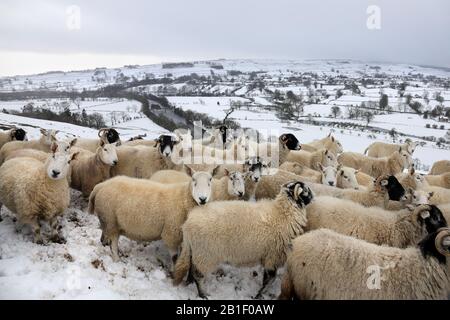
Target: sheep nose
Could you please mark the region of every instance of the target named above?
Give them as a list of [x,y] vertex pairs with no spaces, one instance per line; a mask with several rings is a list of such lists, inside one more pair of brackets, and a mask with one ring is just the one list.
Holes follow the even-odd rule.
[[331,181],[327,183],[331,186],[334,186],[334,182]]
[[118,161],[116,160],[114,160],[113,163],[114,166],[117,165]]
[[202,205],[206,203],[207,197],[199,197],[200,204]]
[[253,177],[254,182],[258,182],[259,181],[259,177]]
[[243,196],[243,192],[238,192],[238,196],[241,197]]
[[301,146],[299,143],[296,148],[296,150],[301,150]]
[[53,177],[57,177],[60,173],[60,171],[54,170],[52,170],[52,175]]

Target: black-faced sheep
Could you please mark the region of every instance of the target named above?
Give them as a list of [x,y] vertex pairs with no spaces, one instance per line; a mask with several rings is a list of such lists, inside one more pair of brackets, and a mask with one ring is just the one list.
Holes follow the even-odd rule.
[[4,132],[0,132],[0,150],[4,144],[8,142],[15,141],[25,141],[26,139],[26,131],[20,128],[13,128],[9,130]]
[[100,144],[101,140],[105,143],[110,144],[114,143],[118,146],[121,144],[120,136],[116,129],[110,128],[103,128],[98,131],[98,139],[89,139],[79,138],[76,145],[78,147],[89,151],[95,153]]

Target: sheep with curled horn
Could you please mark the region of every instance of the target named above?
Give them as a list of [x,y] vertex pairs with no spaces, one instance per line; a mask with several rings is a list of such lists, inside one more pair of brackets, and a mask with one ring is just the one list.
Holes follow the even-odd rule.
[[27,141],[27,138],[26,131],[20,128],[15,127],[11,127],[11,129],[4,132],[0,132],[0,150],[4,144],[8,142],[15,141]]
[[87,139],[83,138],[79,138],[76,146],[83,149],[87,150],[93,153],[95,153],[100,144],[100,140],[107,144],[115,143],[117,146],[121,146],[121,141],[120,136],[116,129],[112,128],[100,128],[97,134],[99,139]]
[[[291,299],[296,297],[300,299],[371,299],[392,300],[430,299],[447,299],[450,288],[450,273],[449,268],[450,246],[450,230],[441,212],[438,219],[431,219],[430,211],[440,211],[435,206],[424,206],[420,214],[420,223],[424,226],[426,233],[418,244],[405,248],[399,248],[377,245],[326,229],[320,229],[306,233],[296,238],[293,242],[292,250],[287,259],[286,270],[282,280],[280,299]],[[372,281],[375,270],[382,276],[382,281],[377,285]]]

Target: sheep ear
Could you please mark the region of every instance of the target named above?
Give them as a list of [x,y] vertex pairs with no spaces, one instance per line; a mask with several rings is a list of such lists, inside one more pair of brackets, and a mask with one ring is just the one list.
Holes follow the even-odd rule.
[[424,219],[429,218],[430,216],[430,215],[429,211],[423,210],[425,211],[421,211],[420,214],[421,218]]
[[229,170],[226,168],[224,168],[224,174],[225,176],[229,176],[230,174]]
[[335,140],[334,136],[331,137],[332,142],[336,141]]
[[155,141],[154,139],[155,143],[154,147],[157,147],[160,142],[160,139],[155,139]]
[[54,142],[52,142],[51,148],[51,152],[54,153],[56,152],[58,148],[58,144]]
[[78,141],[77,138],[73,138],[69,143],[70,147],[73,147],[77,142]]
[[220,167],[220,165],[217,165],[216,167],[212,169],[211,174],[213,176],[215,176],[217,173]]
[[325,151],[325,155],[327,155],[329,151],[328,150],[327,148]]
[[71,160],[70,158],[69,163],[74,160],[76,160],[80,153],[78,150],[77,152],[76,152],[71,155]]
[[191,177],[195,174],[195,170],[188,166],[189,165],[184,164],[183,167],[184,170],[186,174],[190,176]]
[[105,142],[102,138],[100,141],[100,145],[102,148],[105,144]]
[[323,173],[324,168],[322,164],[318,162],[315,164],[319,167],[320,171],[322,171]]
[[47,135],[47,130],[42,128],[41,127],[40,132],[42,135]]

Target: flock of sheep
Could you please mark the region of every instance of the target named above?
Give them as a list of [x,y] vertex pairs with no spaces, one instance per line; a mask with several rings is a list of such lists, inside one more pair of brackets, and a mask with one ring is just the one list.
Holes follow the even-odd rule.
[[[138,241],[163,240],[173,260],[172,272],[174,285],[194,282],[201,297],[208,296],[203,287],[204,276],[217,270],[221,264],[227,263],[237,267],[263,265],[264,271],[261,288],[255,297],[260,298],[280,268],[284,267],[280,299],[447,299],[450,288],[450,230],[446,222],[450,219],[450,160],[435,162],[429,174],[421,175],[414,170],[412,159],[416,144],[408,139],[401,145],[376,142],[369,146],[364,153],[344,152],[342,144],[332,135],[303,145],[293,134],[283,134],[274,141],[261,141],[245,131],[235,135],[223,126],[213,130],[208,139],[193,140],[189,130],[178,130],[154,140],[134,139],[124,142],[114,128],[101,129],[96,139],[75,138],[67,141],[57,140],[57,131],[41,129],[41,139],[28,141],[24,130],[16,127],[0,133],[0,209],[3,204],[17,216],[16,226],[19,231],[24,224],[31,227],[34,242],[42,244],[48,241],[64,243],[59,222],[70,202],[70,188],[78,190],[89,199],[88,212],[97,215],[102,233],[100,243],[110,247],[113,260],[120,261],[119,236]],[[374,267],[380,270],[380,285],[373,289],[368,282]],[[41,227],[45,222],[50,226],[50,234],[45,235]]]

